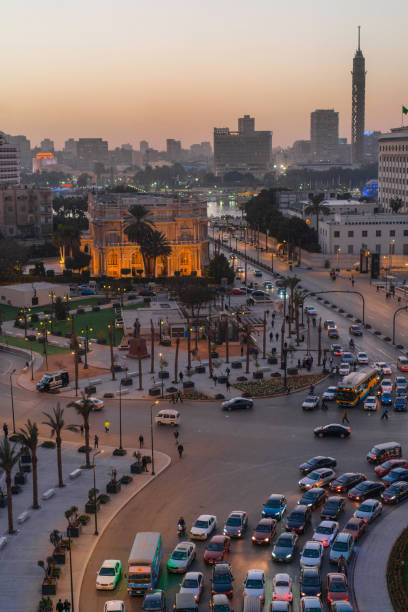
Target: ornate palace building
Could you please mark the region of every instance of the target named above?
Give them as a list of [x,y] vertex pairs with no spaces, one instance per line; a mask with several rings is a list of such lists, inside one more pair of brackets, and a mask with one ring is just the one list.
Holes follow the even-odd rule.
[[144,265],[138,244],[129,241],[124,231],[134,220],[128,209],[135,205],[142,205],[150,212],[146,220],[152,223],[154,228],[164,234],[170,244],[172,251],[168,257],[159,257],[157,263],[157,276],[192,275],[202,276],[209,259],[209,248],[207,228],[208,221],[206,203],[189,198],[177,199],[173,196],[132,193],[90,193],[88,203],[89,230],[81,235],[81,249],[91,255],[90,270],[93,276],[127,277],[144,275]]

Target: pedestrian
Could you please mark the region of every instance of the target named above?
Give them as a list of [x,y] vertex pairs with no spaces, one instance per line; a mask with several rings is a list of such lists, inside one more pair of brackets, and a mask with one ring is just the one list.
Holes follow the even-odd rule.
[[71,608],[71,604],[70,603],[66,598],[63,604],[63,608],[64,612],[69,612]]
[[139,447],[140,449],[143,448],[144,444],[144,438],[142,434],[140,434],[139,437]]
[[147,467],[147,461],[146,456],[143,456],[142,459],[142,471],[148,472]]
[[240,349],[241,357],[242,357],[244,353],[244,347],[242,343]]
[[339,375],[339,365],[336,365],[336,375]]
[[300,359],[298,359],[297,364],[297,368],[300,369],[301,369],[301,363]]
[[269,341],[272,342],[273,340],[273,334],[271,331],[269,334]]
[[5,439],[7,439],[8,435],[8,427],[6,421],[3,425],[3,430]]
[[338,560],[338,571],[346,576],[347,575],[347,571],[346,560],[344,556],[344,555],[341,554]]
[[354,286],[354,282],[355,284],[354,276],[351,281],[352,285],[353,288]]
[[179,379],[181,383],[183,380],[183,374],[180,370],[179,375]]
[[309,390],[309,394],[312,395],[313,395],[314,391],[314,385],[312,385],[314,384],[310,385]]
[[333,364],[333,359],[334,358],[330,357],[329,362],[330,366],[334,365]]
[[216,386],[217,382],[218,379],[216,375],[214,373],[213,378],[214,386]]
[[109,421],[105,421],[104,425],[105,429],[105,433],[109,433],[110,427],[110,423]]
[[181,459],[184,449],[183,445],[180,443],[182,442],[180,442],[177,447],[177,448],[179,454],[179,456]]
[[177,392],[177,401],[181,402],[182,403],[183,403],[182,394],[180,390],[178,391]]
[[389,416],[388,418],[388,411],[386,406],[384,406],[382,412],[381,416],[381,420],[386,419],[384,420],[388,420]]
[[343,425],[344,425],[346,422],[349,426],[350,422],[348,418],[347,411],[345,408],[342,421]]
[[176,394],[175,392],[171,394],[171,399],[173,404],[176,404],[177,402],[177,392]]
[[291,391],[291,387],[288,385],[287,384],[286,390],[286,394],[289,395]]
[[229,367],[227,367],[226,370],[227,377],[229,377],[231,371]]
[[274,328],[275,320],[276,319],[272,319],[271,325],[273,329]]
[[313,327],[316,327],[316,319],[314,316],[312,320],[313,322]]
[[179,433],[180,432],[176,431],[174,433],[175,441],[176,445],[178,445]]
[[275,340],[278,341],[279,337],[279,333],[275,333]]
[[229,392],[231,387],[229,380],[230,379],[227,379],[226,384],[226,388],[227,392]]
[[84,435],[84,426],[82,423],[80,426],[80,432],[81,436]]
[[61,599],[59,599],[56,605],[56,611],[59,612],[63,612],[64,610],[64,605]]
[[98,449],[99,447],[99,440],[98,435],[95,434],[94,439],[94,449]]

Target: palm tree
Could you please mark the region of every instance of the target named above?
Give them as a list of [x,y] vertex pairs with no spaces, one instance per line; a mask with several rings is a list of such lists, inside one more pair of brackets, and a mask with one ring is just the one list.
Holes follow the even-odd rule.
[[290,293],[289,306],[289,331],[290,329],[290,324],[293,320],[294,292],[301,279],[294,276],[288,276],[284,278],[284,284],[285,288],[289,289]]
[[[149,212],[143,205],[134,205],[129,209],[129,213],[132,215],[133,219],[131,219],[129,224],[125,227],[124,232],[127,236],[129,241],[137,243],[141,245],[144,241],[152,232],[154,223],[147,219]],[[146,275],[147,273],[148,262],[144,253],[142,251],[142,254]]]
[[60,407],[58,402],[57,406],[52,408],[52,413],[43,412],[43,414],[47,420],[41,423],[48,426],[51,431],[51,436],[56,438],[57,457],[58,475],[58,487],[64,487],[62,472],[62,454],[61,450],[62,446],[62,440],[61,433],[63,429],[71,428],[72,426],[65,427],[65,422],[63,417],[64,413],[64,409]]
[[14,534],[13,518],[12,495],[11,486],[12,488],[11,473],[14,467],[18,462],[22,451],[17,449],[16,445],[11,446],[8,439],[4,438],[0,443],[0,470],[5,472],[6,478],[7,497],[8,507],[8,530],[9,534]]
[[393,197],[395,198],[391,198],[389,202],[389,206],[392,212],[394,213],[398,213],[403,206],[403,202],[401,198],[397,197]]
[[32,423],[29,418],[24,428],[21,428],[17,434],[17,441],[24,447],[29,449],[31,456],[33,475],[33,509],[37,509],[40,507],[38,501],[38,472],[37,468],[38,462],[37,454],[38,438],[38,427],[36,423]]
[[309,215],[315,215],[316,219],[316,232],[319,237],[319,219],[320,215],[326,215],[330,213],[330,209],[327,205],[321,204],[324,199],[324,194],[321,193],[310,197],[310,203],[305,208],[305,213]]
[[156,276],[156,268],[157,256],[166,257],[170,255],[172,251],[172,249],[165,235],[157,230],[153,230],[150,234],[147,235],[141,243],[141,252],[148,262],[149,273],[155,278]]
[[[82,399],[74,401],[69,403],[67,407],[73,407],[76,411],[79,416],[83,419],[84,430],[85,444],[86,464],[86,468],[91,468],[90,459],[90,450],[89,417],[94,408],[94,404],[90,399],[90,394],[82,393]],[[78,431],[78,427],[74,425],[67,428],[73,431]]]
[[68,252],[72,254],[80,249],[80,231],[78,227],[66,224],[59,224],[53,234],[54,244],[60,249],[60,262],[64,264],[67,253]]
[[299,308],[302,308],[304,299],[307,294],[307,292],[303,290],[296,288],[294,292],[293,300],[295,308],[295,315],[296,337],[296,342],[298,346],[300,342],[299,325]]

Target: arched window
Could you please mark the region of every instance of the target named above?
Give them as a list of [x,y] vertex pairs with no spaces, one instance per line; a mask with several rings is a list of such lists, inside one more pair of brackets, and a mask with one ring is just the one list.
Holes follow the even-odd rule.
[[108,259],[108,265],[113,266],[119,265],[118,264],[118,257],[116,253],[113,252],[109,254]]
[[140,252],[136,251],[132,254],[131,261],[132,266],[144,264],[143,263],[143,262]]
[[180,255],[180,266],[188,266],[190,262],[190,253],[189,255],[188,251],[183,251]]

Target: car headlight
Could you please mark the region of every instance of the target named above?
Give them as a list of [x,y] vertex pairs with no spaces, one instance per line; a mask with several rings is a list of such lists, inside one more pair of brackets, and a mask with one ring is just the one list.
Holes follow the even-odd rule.
[[272,557],[275,558],[276,558],[276,553],[274,552],[272,552]]
[[285,558],[287,558],[285,559],[291,558],[292,554],[293,553],[288,553],[290,554],[287,554]]

